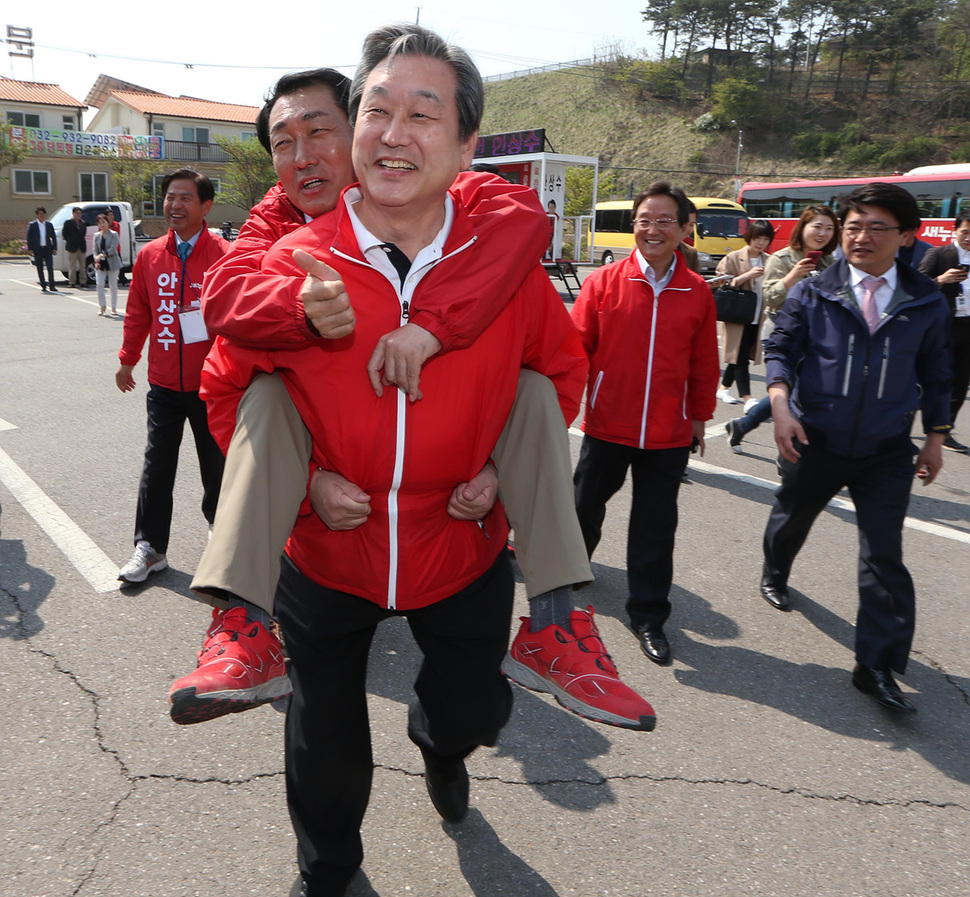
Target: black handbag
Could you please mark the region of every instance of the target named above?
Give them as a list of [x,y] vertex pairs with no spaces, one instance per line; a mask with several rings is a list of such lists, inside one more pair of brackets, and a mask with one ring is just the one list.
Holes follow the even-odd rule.
[[726,286],[722,286],[715,292],[714,296],[717,314],[717,320],[728,323],[748,324],[753,322],[758,308],[758,296],[754,291]]

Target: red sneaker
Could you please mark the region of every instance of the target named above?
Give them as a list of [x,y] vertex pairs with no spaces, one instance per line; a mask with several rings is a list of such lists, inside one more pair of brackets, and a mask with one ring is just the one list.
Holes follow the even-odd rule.
[[231,713],[241,712],[289,695],[292,691],[280,642],[260,624],[248,621],[245,608],[237,607],[225,611],[215,610],[202,648],[198,653],[198,666],[194,672],[176,681],[169,690],[170,714],[174,722],[184,725],[206,721]]
[[529,632],[529,617],[522,617],[522,626],[502,664],[502,671],[509,679],[530,690],[552,694],[561,705],[581,716],[602,723],[643,731],[652,731],[656,723],[655,711],[649,703],[620,681],[617,670],[606,650],[593,619],[594,609],[590,605],[586,611],[573,610],[570,617],[571,633],[556,625],[550,625],[536,633]]

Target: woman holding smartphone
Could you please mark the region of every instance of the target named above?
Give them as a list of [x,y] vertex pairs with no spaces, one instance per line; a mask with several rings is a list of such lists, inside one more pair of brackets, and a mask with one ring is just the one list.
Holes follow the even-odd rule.
[[[743,403],[746,413],[755,402],[751,395],[749,369],[749,362],[761,363],[762,347],[758,337],[764,314],[764,304],[762,300],[762,279],[768,258],[766,250],[774,237],[774,228],[767,220],[759,219],[750,221],[744,235],[746,247],[729,253],[717,265],[716,273],[731,275],[728,286],[756,292],[759,301],[752,320],[746,323],[719,322],[725,365],[718,397],[727,404]],[[740,399],[734,398],[729,389],[736,381]]]
[[819,273],[833,263],[833,253],[839,244],[839,223],[834,211],[827,206],[808,206],[802,213],[791,234],[789,245],[770,256],[764,272],[763,291],[765,300],[770,312],[777,312],[783,304],[791,288],[807,276]]

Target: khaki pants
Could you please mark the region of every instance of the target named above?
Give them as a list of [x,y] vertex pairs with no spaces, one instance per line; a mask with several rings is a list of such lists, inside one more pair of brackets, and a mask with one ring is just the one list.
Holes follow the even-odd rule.
[[[307,490],[311,448],[311,439],[278,374],[255,377],[238,408],[236,430],[230,444],[213,532],[192,583],[192,590],[215,605],[225,607],[229,592],[271,613],[280,571],[280,558]],[[499,493],[516,536],[516,554],[530,598],[557,587],[588,583],[593,579],[575,511],[568,435],[551,381],[538,373],[522,370],[513,409],[492,455],[499,475]]]
[[[68,283],[71,285],[78,283],[83,286],[87,284],[86,255],[84,249],[72,252],[67,252],[68,264]],[[79,272],[75,278],[75,270]]]

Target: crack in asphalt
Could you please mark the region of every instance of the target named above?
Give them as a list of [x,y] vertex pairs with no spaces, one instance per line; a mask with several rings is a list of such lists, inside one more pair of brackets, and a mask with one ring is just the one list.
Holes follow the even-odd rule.
[[[911,799],[907,800],[893,799],[879,800],[871,798],[863,798],[848,794],[838,795],[821,793],[798,787],[783,787],[748,779],[693,778],[678,776],[662,776],[642,774],[630,774],[599,777],[595,780],[578,778],[556,778],[526,781],[471,773],[468,778],[479,782],[539,788],[563,785],[574,785],[598,787],[614,782],[635,781],[645,781],[659,784],[674,783],[703,786],[711,785],[720,786],[724,785],[751,786],[784,795],[794,795],[813,800],[853,803],[862,806],[891,807],[907,808],[915,806],[923,806],[936,809],[957,809],[968,811],[967,807],[955,801],[932,801],[924,799]],[[423,777],[424,774],[398,767],[375,764],[375,769],[401,773],[410,777]]]
[[964,688],[959,683],[943,666],[922,652],[913,649],[912,655],[920,657],[922,661],[935,670],[962,696],[964,703],[970,706],[970,693]]

